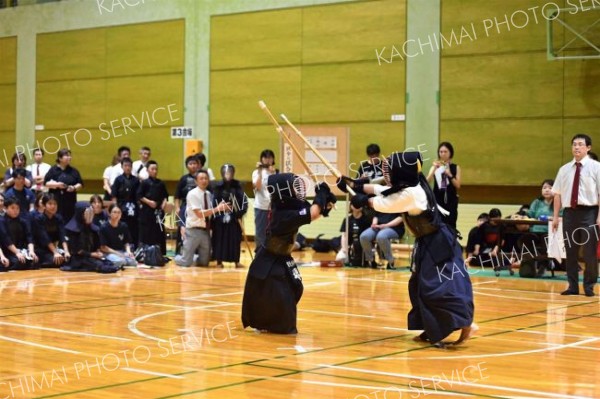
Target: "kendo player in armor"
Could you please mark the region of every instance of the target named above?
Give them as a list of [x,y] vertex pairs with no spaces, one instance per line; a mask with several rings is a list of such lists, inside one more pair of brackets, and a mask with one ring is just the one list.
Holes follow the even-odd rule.
[[242,229],[241,220],[248,208],[248,202],[242,187],[239,181],[234,179],[235,171],[234,165],[230,164],[224,164],[220,169],[222,181],[218,181],[213,188],[213,201],[217,204],[223,201],[230,204],[231,212],[215,214],[212,223],[212,244],[213,256],[217,263],[217,267],[223,267],[222,262],[234,262],[237,268],[241,268],[245,267],[240,263],[240,257],[242,237]]
[[345,190],[347,185],[353,188],[363,205],[369,205],[379,212],[392,213],[401,213],[405,224],[416,237],[411,266],[412,273],[409,283],[409,294],[412,307],[408,315],[408,330],[425,330],[415,340],[429,342],[438,347],[444,347],[447,343],[442,341],[456,330],[461,330],[461,336],[452,344],[458,344],[471,337],[478,328],[473,322],[474,310],[472,287],[455,231],[447,226],[443,221],[432,191],[421,171],[422,160],[419,152],[395,152],[383,162],[384,176],[387,186],[367,183],[364,179],[353,180],[345,177],[338,182],[340,189]]
[[260,247],[254,260],[250,266],[246,282],[242,307],[242,321],[244,328],[249,326],[258,330],[274,333],[287,334],[297,333],[296,321],[297,313],[297,305],[303,293],[303,284],[298,268],[290,255],[300,226],[310,223],[321,215],[327,216],[336,199],[325,182],[321,183],[315,187],[316,196],[312,205],[305,201],[307,181],[291,173],[284,173],[268,176],[268,188],[271,198],[271,210],[265,245]]

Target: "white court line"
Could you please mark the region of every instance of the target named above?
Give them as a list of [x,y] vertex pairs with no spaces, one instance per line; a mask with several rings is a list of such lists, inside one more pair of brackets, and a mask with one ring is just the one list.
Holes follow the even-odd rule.
[[468,359],[485,358],[502,357],[527,354],[544,352],[579,346],[580,345],[598,341],[598,337],[569,344],[564,344],[546,348],[523,351],[500,353],[477,355],[462,355],[458,356],[436,357],[421,357],[417,358],[395,357],[387,357],[377,358],[374,360],[392,360],[396,359],[409,360],[437,360],[460,359]]
[[[588,336],[569,334],[551,333],[539,331],[531,330],[517,330],[513,332],[522,333],[537,334],[541,335],[556,336],[565,337],[584,338],[584,339],[595,338],[600,339],[600,337],[592,336]],[[505,330],[506,329],[498,328],[501,330]]]
[[190,307],[178,305],[165,304],[157,303],[144,303],[141,305],[148,305],[157,306],[174,308],[183,309],[191,309]]
[[121,370],[145,374],[170,378],[177,379],[184,379],[184,377],[170,374],[155,372],[144,370],[126,367],[125,368],[121,368]]
[[48,331],[57,332],[67,334],[80,335],[84,336],[102,338],[118,340],[125,341],[131,341],[131,339],[120,337],[103,335],[74,331],[51,328],[17,323],[5,322],[0,321],[0,325],[4,325],[18,327]]
[[362,315],[347,313],[332,312],[328,311],[311,310],[307,310],[299,309],[300,312],[317,313],[322,314],[326,314],[344,316],[358,317],[365,318],[375,318],[375,316],[369,315]]
[[[401,388],[392,386],[382,387],[362,385],[337,383],[316,381],[308,380],[301,380],[301,382],[306,384],[339,387],[351,388],[372,389],[379,391],[384,391],[387,395],[387,391],[406,392],[414,392],[416,388],[409,389]],[[423,395],[424,396],[434,392],[440,395],[455,396],[459,396],[464,397],[465,395],[469,396],[473,396],[477,397],[477,394],[465,393],[458,393],[442,391],[435,391],[431,389],[425,389],[424,391],[431,392]],[[284,381],[297,382],[297,380],[289,379],[282,379],[280,378],[275,381]],[[359,395],[362,396],[368,396],[366,395]]]
[[485,281],[472,283],[472,286],[479,285],[494,283],[497,283],[497,280],[494,280],[490,281]]
[[159,342],[167,342],[167,340],[159,338],[146,334],[142,332],[136,327],[139,322],[148,318],[156,316],[184,310],[209,309],[209,308],[225,306],[234,305],[238,305],[235,303],[228,303],[226,304],[219,304],[213,305],[197,306],[185,308],[180,308],[147,314],[143,316],[136,318],[128,323],[128,329],[133,333],[139,336],[152,340]]
[[197,296],[191,297],[183,297],[180,299],[185,300],[190,300],[204,298],[209,298],[223,296],[227,296],[243,294],[243,291],[239,291],[237,292],[230,293],[216,294],[207,294],[205,293]]
[[[130,279],[127,277],[114,276],[114,277],[99,278],[90,280],[82,280],[70,281],[62,285],[81,284],[99,282],[103,283],[108,281],[111,280],[117,279],[121,280]],[[36,284],[35,283],[34,288],[45,286],[54,286],[57,284],[53,283],[45,283],[43,284]]]
[[3,336],[0,336],[0,339],[4,340],[23,344],[42,348],[61,352],[73,354],[79,354],[82,352],[70,350],[57,347],[49,346],[21,340]]
[[[452,384],[467,386],[478,388],[495,389],[495,390],[538,395],[546,395],[546,397],[572,399],[591,399],[588,397],[578,396],[550,393],[552,392],[547,392],[501,386],[474,383],[470,382],[452,381]],[[366,369],[353,368],[340,366],[325,365],[321,364],[320,366],[328,368],[365,373],[366,374],[373,374],[386,376],[399,377],[429,381],[436,381],[441,382],[437,379],[407,374],[385,372]]]
[[[548,299],[544,299],[528,298],[516,296],[510,296],[498,295],[476,291],[474,289],[473,293],[484,296],[495,297],[515,300],[524,301],[532,301],[548,303]],[[559,299],[555,299],[554,303],[568,304],[571,303],[587,303],[591,301],[578,301]]]

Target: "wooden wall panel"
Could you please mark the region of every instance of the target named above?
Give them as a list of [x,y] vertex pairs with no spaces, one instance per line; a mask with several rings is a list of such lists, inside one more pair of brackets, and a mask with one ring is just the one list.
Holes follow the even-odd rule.
[[101,78],[105,76],[107,59],[106,58],[106,28],[97,28],[93,29],[79,30],[42,34],[37,35],[37,53],[36,78],[38,82],[82,79]]
[[48,152],[46,156],[46,162],[53,163],[58,148],[68,148],[72,151],[73,159],[73,166],[77,168],[82,175],[83,179],[102,180],[102,174],[105,167],[109,165],[118,147],[125,145],[130,147],[132,151],[132,159],[137,161],[137,150],[143,145],[152,148],[152,158],[159,163],[159,178],[166,180],[174,180],[181,175],[183,145],[182,140],[169,139],[170,133],[168,128],[144,128],[133,133],[123,135],[121,129],[115,129],[115,134],[108,134],[97,127],[89,129],[90,135],[82,131],[77,134],[75,142],[72,134],[65,135],[66,131],[56,130],[48,130],[36,132],[35,139],[38,144]]
[[271,149],[275,154],[278,167],[281,165],[281,155],[279,152],[279,135],[269,123],[263,125],[241,126],[215,126],[211,128],[211,138],[210,157],[207,161],[209,165],[217,175],[221,165],[225,163],[233,163],[236,168],[236,179],[243,180],[249,181],[251,178],[251,173],[255,168],[257,162],[259,161],[260,152],[265,149]]
[[16,123],[16,87],[13,83],[12,85],[8,84],[9,85],[0,85],[0,131],[12,131],[12,135],[15,133]]
[[336,122],[377,121],[386,121],[391,119],[391,114],[401,114],[405,112],[405,77],[403,63],[394,63],[381,68],[376,62],[371,61],[363,63],[331,64],[305,66],[302,71],[302,123]]
[[[364,60],[374,61],[375,57],[375,49],[389,48],[393,45],[401,44],[405,41],[406,33],[406,10],[404,1],[391,0],[331,5],[305,8],[303,16],[302,51],[304,64],[342,62]],[[389,52],[384,56],[389,59]]]
[[[530,0],[525,2],[521,0],[489,0],[485,2],[478,0],[442,0],[442,24],[441,33],[450,44],[444,45],[443,55],[477,54],[511,52],[544,51],[546,47],[546,20],[542,14],[542,8],[551,2],[544,0]],[[559,24],[555,24],[556,44],[560,46],[563,30]],[[556,0],[552,3],[561,6],[565,4],[565,0]],[[461,30],[464,26],[467,32],[461,40]],[[544,8],[548,11],[553,8],[550,4]],[[452,30],[456,35],[456,39],[452,39]]]
[[[240,174],[249,177],[261,150],[269,147],[278,148],[279,139],[266,118],[257,106],[259,100],[264,100],[275,116],[284,113],[296,124],[312,124],[350,127],[351,160],[363,159],[366,145],[374,141],[385,147],[400,149],[404,142],[404,123],[390,123],[391,114],[405,114],[405,64],[401,62],[379,66],[374,50],[404,42],[406,34],[406,2],[402,0],[376,0],[378,1],[355,2],[213,17],[211,21],[211,62],[210,165],[215,168],[224,162],[236,162]],[[245,146],[241,149],[231,147],[230,143],[243,140]]]
[[[570,60],[565,62],[565,68],[564,85],[565,89],[564,108],[564,113],[566,117],[578,116],[591,117],[595,117],[600,116],[600,60],[597,59],[593,60]],[[600,18],[600,11],[597,16]]]
[[15,84],[16,80],[16,68],[17,46],[17,37],[6,37],[4,38],[0,38],[0,85],[7,84]]
[[47,130],[59,129],[64,131],[87,127],[93,127],[106,120],[106,81],[102,79],[93,79],[91,80],[62,80],[51,82],[38,82],[36,94],[36,124],[44,124]]
[[264,100],[275,116],[284,113],[291,119],[298,119],[300,112],[300,96],[301,67],[283,67],[279,68],[254,69],[227,71],[217,71],[211,73],[211,108],[210,121],[211,125],[222,125],[259,124],[269,122],[258,106],[258,100]]
[[456,121],[442,121],[440,141],[450,141],[455,149],[455,160],[463,170],[463,183],[467,185],[481,184],[486,185],[536,185],[546,178],[553,178],[562,163],[562,125],[560,121],[549,119],[517,120],[507,119],[506,120]]
[[562,115],[563,84],[562,79],[562,62],[547,62],[544,52],[492,56],[480,56],[446,57],[442,59],[441,119],[481,118],[506,118],[551,116],[558,117]]
[[[47,130],[36,133],[36,140],[51,147],[45,150],[54,151],[59,145],[73,149],[75,163],[87,179],[101,179],[103,166],[108,165],[119,145],[129,145],[135,154],[140,145],[149,145],[161,167],[160,176],[166,180],[174,180],[180,177],[182,169],[183,145],[181,140],[170,140],[169,126],[183,125],[184,76],[183,72],[185,31],[183,20],[159,22],[38,35],[38,52],[36,100],[36,124],[44,124]],[[85,128],[93,132],[93,140],[89,145],[80,146],[72,142],[68,145],[64,142],[68,136],[61,136]],[[131,120],[130,129],[123,128],[123,117]],[[160,108],[168,108],[169,104],[174,111],[171,116],[166,109],[153,112]],[[79,133],[80,141],[86,141],[85,133]],[[142,124],[141,129],[134,118]]]
[[185,25],[183,20],[170,21],[128,25],[111,28],[106,30],[106,75],[113,76],[147,75],[178,72],[183,73],[184,69],[184,55]]
[[[106,79],[106,121],[145,113],[151,113],[159,107],[166,107],[170,104],[176,104],[170,108],[178,110],[177,114],[173,114],[172,119],[180,119],[164,126],[183,126],[183,102],[184,78],[183,74],[166,74],[164,75],[141,75],[132,77],[114,78]],[[157,111],[155,123],[146,118],[145,126],[164,123],[168,119],[163,111]]]
[[211,17],[211,70],[265,67],[288,65],[298,65],[301,61],[301,55],[302,9],[289,9],[291,10],[271,11]]

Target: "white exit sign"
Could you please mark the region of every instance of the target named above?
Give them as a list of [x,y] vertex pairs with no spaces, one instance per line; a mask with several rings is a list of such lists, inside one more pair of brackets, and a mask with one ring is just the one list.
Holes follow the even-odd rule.
[[176,139],[181,139],[192,138],[193,136],[193,128],[191,127],[172,127],[171,130],[171,138]]
[[392,114],[391,117],[391,121],[405,121],[406,117],[405,114]]

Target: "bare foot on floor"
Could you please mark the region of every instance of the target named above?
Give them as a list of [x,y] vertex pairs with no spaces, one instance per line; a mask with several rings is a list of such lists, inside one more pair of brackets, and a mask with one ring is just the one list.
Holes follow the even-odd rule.
[[453,343],[453,345],[458,345],[471,338],[479,329],[478,325],[477,324],[473,322],[470,326],[461,329],[461,334],[458,340]]

